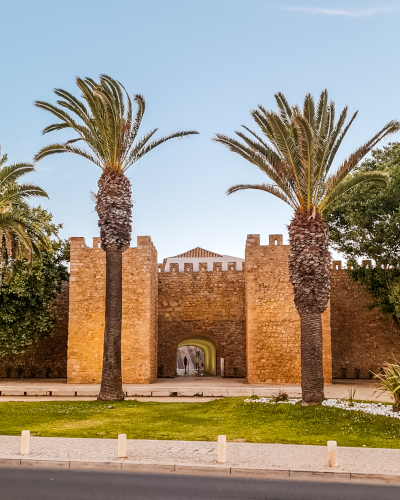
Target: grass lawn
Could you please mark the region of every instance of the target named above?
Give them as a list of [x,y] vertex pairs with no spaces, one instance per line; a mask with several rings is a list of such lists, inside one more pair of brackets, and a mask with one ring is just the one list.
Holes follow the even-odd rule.
[[103,438],[116,438],[118,433],[126,433],[128,438],[141,439],[161,439],[215,441],[219,434],[225,434],[228,440],[243,439],[249,442],[259,442],[326,445],[326,440],[336,440],[339,446],[360,446],[388,448],[400,448],[400,420],[382,416],[375,416],[357,412],[319,406],[306,407],[285,404],[271,405],[244,403],[244,398],[229,398],[202,403],[200,397],[198,403],[169,403],[126,401],[114,404],[115,409],[108,409],[108,404],[96,401],[84,402],[8,402],[0,403],[0,435],[18,435],[24,429],[29,429],[32,435],[41,436]]

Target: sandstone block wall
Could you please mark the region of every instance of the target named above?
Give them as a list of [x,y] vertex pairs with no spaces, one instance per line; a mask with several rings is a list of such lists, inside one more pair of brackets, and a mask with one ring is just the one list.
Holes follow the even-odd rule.
[[[147,383],[156,380],[157,366],[164,366],[163,376],[175,375],[177,345],[186,338],[201,337],[209,339],[216,345],[218,372],[220,358],[224,356],[226,376],[233,376],[235,367],[239,376],[247,376],[250,383],[288,383],[300,381],[300,320],[294,305],[292,287],[289,281],[288,264],[289,246],[283,246],[281,235],[271,235],[269,245],[261,246],[259,235],[249,235],[246,248],[246,264],[243,271],[229,270],[224,272],[215,262],[212,271],[193,272],[193,264],[185,264],[183,273],[172,263],[170,272],[164,273],[164,265],[157,265],[157,253],[149,237],[138,237],[138,247],[125,251],[123,259],[123,288],[122,365],[124,382]],[[0,377],[24,377],[57,378],[67,376],[67,345],[68,341],[68,381],[72,383],[100,382],[103,344],[105,280],[105,254],[99,247],[99,238],[94,238],[93,248],[87,247],[83,238],[71,238],[71,282],[63,285],[54,302],[56,320],[51,336],[36,343],[23,355],[0,357]],[[324,370],[326,383],[331,380],[331,365],[334,378],[369,377],[369,370],[377,372],[385,361],[400,360],[400,328],[390,317],[382,314],[378,308],[370,310],[366,307],[372,300],[363,287],[352,281],[338,263],[334,261],[332,270],[331,307],[323,314],[324,354]]]
[[53,315],[55,319],[51,334],[48,338],[36,341],[23,353],[19,355],[0,357],[0,378],[65,378],[67,374],[67,353],[68,331],[69,289],[69,282],[63,282],[61,288],[60,292],[56,294],[53,303]]
[[[299,383],[301,379],[300,334],[300,318],[294,305],[292,285],[289,280],[288,259],[291,247],[282,244],[282,235],[270,235],[268,246],[260,246],[260,235],[249,235],[247,239],[245,261],[246,286],[245,291],[246,311],[247,367],[248,383]],[[329,307],[323,315],[324,378],[326,383],[330,383],[332,378],[331,363],[330,314]]]
[[359,284],[351,280],[346,271],[339,268],[342,266],[334,265],[331,276],[331,318],[332,340],[333,378],[355,378],[358,372],[359,378],[369,378],[371,372],[378,373],[381,367],[385,361],[392,362],[396,359],[400,362],[400,328],[391,317],[382,313],[379,308],[369,310],[366,306],[372,302],[371,298],[366,289]]
[[[244,296],[244,272],[235,270],[221,271],[205,271],[193,272],[193,266],[185,265],[182,273],[171,263],[171,272],[164,272],[164,266],[160,265],[160,271],[158,275],[158,288],[159,292],[158,319],[159,342],[158,347],[158,364],[163,367],[163,376],[174,376],[176,371],[176,358],[178,344],[186,338],[200,336],[213,341],[216,346],[217,365],[217,375],[220,369],[220,358],[225,357],[225,376],[230,377],[234,376],[234,367],[238,377],[246,377],[246,348],[245,325]],[[214,269],[223,267],[215,265]]]
[[[68,383],[99,383],[101,378],[104,332],[105,302],[105,253],[99,246],[100,238],[93,238],[93,249],[86,246],[84,238],[71,238],[70,289],[68,354]],[[157,377],[157,253],[150,237],[137,237],[137,247],[126,250],[123,255],[123,307],[122,330],[122,378],[124,383],[152,383]]]

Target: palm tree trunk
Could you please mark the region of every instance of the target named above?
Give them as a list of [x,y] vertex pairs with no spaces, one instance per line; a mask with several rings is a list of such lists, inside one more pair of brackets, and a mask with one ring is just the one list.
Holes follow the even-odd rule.
[[329,233],[327,225],[320,214],[313,215],[305,212],[297,212],[288,227],[291,251],[289,259],[289,269],[290,279],[293,285],[294,301],[301,320],[301,375],[302,395],[304,404],[314,404],[323,401],[324,397],[322,326],[321,314],[326,310],[330,292],[330,268]]
[[124,400],[124,395],[122,388],[121,361],[121,338],[122,316],[122,250],[110,248],[106,250],[106,288],[105,311],[104,348],[101,387],[98,400],[109,401]]
[[106,251],[106,288],[104,345],[101,389],[97,400],[115,401],[124,399],[124,394],[122,388],[121,359],[122,296],[122,253],[129,247],[131,236],[131,213],[132,207],[130,182],[122,172],[105,169],[98,182],[99,190],[97,196],[96,210],[98,214],[102,249]]
[[318,312],[314,313],[308,312],[304,312],[300,315],[301,319],[301,384],[304,403],[308,404],[323,401],[324,399],[323,359],[322,327],[321,314]]

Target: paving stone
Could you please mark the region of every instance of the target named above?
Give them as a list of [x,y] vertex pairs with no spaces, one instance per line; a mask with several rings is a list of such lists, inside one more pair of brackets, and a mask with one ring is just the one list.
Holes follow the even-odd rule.
[[122,463],[104,462],[79,461],[70,461],[70,469],[90,469],[111,470],[115,471],[122,470]]
[[104,468],[112,470],[122,470],[126,467],[133,467],[137,464],[150,467],[159,464],[170,469],[175,464],[176,473],[180,467],[187,467],[186,473],[194,473],[194,467],[209,468],[208,472],[227,474],[229,468],[232,475],[287,476],[289,468],[291,478],[296,479],[317,478],[324,480],[335,480],[348,481],[350,472],[352,481],[367,481],[374,480],[396,484],[400,477],[400,449],[358,448],[338,447],[338,467],[333,471],[327,464],[327,446],[294,445],[261,443],[241,443],[227,442],[227,464],[217,465],[217,443],[200,441],[154,440],[127,440],[127,459],[122,460],[117,458],[117,439],[69,438],[53,438],[30,436],[30,456],[22,458],[20,454],[20,436],[0,436],[0,465],[17,464],[26,459],[33,465],[37,461],[43,464],[50,461],[70,463],[70,468]]
[[191,465],[189,464],[185,465],[175,464],[175,472],[179,474],[207,475],[230,475],[230,467],[218,466],[202,466],[195,464]]
[[258,477],[276,479],[289,479],[289,469],[274,469],[254,468],[250,467],[246,468],[236,467],[231,467],[231,475],[235,476],[246,477]]
[[20,466],[21,459],[1,459],[0,457],[0,467],[13,467]]
[[400,484],[400,474],[397,475],[381,474],[352,473],[351,474],[351,480],[353,481],[365,483],[370,481],[375,483],[378,482],[388,484]]
[[21,459],[20,464],[23,467],[27,467],[50,468],[69,468],[71,462],[67,461],[45,460],[43,460]]
[[144,463],[126,462],[128,461],[122,463],[122,471],[143,472],[156,473],[160,473],[175,472],[175,464],[170,464],[156,463],[154,464]]
[[322,471],[298,470],[294,470],[290,469],[290,479],[309,480],[315,480],[338,481],[350,481],[351,479],[350,472]]

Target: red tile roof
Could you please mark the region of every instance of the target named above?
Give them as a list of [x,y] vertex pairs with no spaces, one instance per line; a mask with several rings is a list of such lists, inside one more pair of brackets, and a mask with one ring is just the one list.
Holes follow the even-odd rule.
[[170,258],[203,258],[217,257],[221,258],[224,256],[219,254],[211,252],[202,248],[198,247],[195,248],[182,254],[180,254]]

